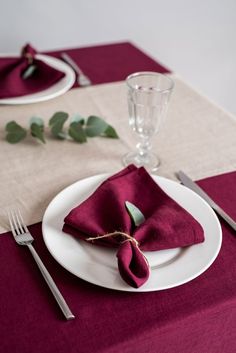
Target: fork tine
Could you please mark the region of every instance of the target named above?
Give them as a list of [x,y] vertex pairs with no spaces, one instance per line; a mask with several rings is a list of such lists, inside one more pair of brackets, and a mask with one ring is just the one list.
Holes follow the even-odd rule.
[[15,216],[15,211],[11,210],[10,213],[11,211],[11,217],[12,221],[15,231],[16,235],[20,235],[21,233],[17,224],[16,215]]
[[18,226],[18,229],[21,235],[22,234],[24,233],[24,229],[22,227],[21,220],[20,222],[19,215],[19,211],[18,209],[14,211],[15,215],[16,222]]
[[15,238],[17,235],[17,233],[16,232],[13,224],[11,212],[8,210],[7,211],[8,217],[12,233]]
[[29,231],[26,225],[23,220],[20,210],[18,208],[18,214],[21,221],[22,228],[23,228],[25,232],[29,232]]

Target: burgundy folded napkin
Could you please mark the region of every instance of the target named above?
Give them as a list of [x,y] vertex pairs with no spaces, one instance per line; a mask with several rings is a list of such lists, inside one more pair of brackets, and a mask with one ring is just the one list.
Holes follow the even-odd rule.
[[[8,57],[0,58],[0,99],[7,98],[17,97],[26,95],[42,91],[50,87],[64,77],[65,75],[62,71],[57,70],[38,59],[34,56],[37,54],[36,50],[28,44],[27,44],[23,49],[20,57]],[[35,68],[33,72],[30,77],[24,79],[23,77],[27,70],[30,66]]]
[[[149,276],[149,264],[141,251],[153,251],[187,246],[202,242],[204,241],[204,233],[200,224],[184,209],[171,198],[161,189],[143,167],[139,168],[131,165],[104,181],[90,197],[71,211],[66,217],[64,221],[63,231],[86,241],[90,238],[96,237],[91,244],[118,248],[117,256],[118,260],[118,267],[122,278],[131,286],[137,288],[146,282]],[[146,220],[139,227],[135,227],[129,214],[126,209],[125,204],[126,200],[135,205],[142,213]],[[100,236],[106,235],[114,232],[115,234],[100,238]]]

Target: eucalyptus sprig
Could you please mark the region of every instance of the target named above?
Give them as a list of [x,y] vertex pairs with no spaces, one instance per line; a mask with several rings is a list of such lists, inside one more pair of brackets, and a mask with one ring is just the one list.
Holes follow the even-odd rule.
[[[86,143],[88,137],[94,137],[98,136],[118,139],[119,138],[116,130],[103,119],[100,117],[92,115],[86,119],[78,114],[74,115],[70,119],[69,125],[65,129],[65,123],[69,117],[68,113],[60,111],[53,114],[49,121],[49,129],[52,137],[60,140],[71,139],[79,143]],[[41,142],[46,144],[45,135],[45,131],[44,120],[39,117],[31,117],[29,124],[29,129],[24,128],[14,121],[7,123],[5,127],[6,133],[6,139],[9,143],[14,144],[19,142],[26,138],[28,131],[34,139],[35,138]]]

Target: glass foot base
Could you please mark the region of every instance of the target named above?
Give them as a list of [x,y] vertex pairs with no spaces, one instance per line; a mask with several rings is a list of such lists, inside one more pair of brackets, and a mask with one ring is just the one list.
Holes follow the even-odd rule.
[[151,172],[155,172],[160,166],[161,162],[160,160],[155,154],[151,153],[142,157],[136,152],[129,152],[129,153],[125,155],[122,159],[124,165],[126,166],[132,164],[133,164],[138,167],[145,167],[146,170]]

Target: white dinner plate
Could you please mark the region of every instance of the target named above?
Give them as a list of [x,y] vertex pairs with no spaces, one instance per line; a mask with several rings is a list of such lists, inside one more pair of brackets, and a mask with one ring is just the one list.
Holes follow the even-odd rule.
[[[11,105],[26,104],[34,103],[48,100],[56,97],[63,94],[69,90],[73,86],[75,79],[75,74],[71,67],[67,64],[60,60],[51,56],[41,54],[37,54],[35,57],[40,60],[52,67],[64,73],[65,75],[63,78],[53,85],[46,89],[39,92],[28,95],[17,97],[8,98],[0,99],[0,104],[7,104]],[[1,54],[0,57],[14,57],[14,55],[10,54]]]
[[77,276],[91,283],[108,288],[123,291],[140,292],[161,290],[177,286],[187,282],[195,278],[204,272],[213,262],[217,256],[221,247],[222,237],[221,227],[217,217],[208,204],[200,197],[189,189],[175,182],[159,176],[153,176],[153,178],[164,191],[195,217],[202,226],[205,234],[205,240],[203,243],[183,248],[150,252],[145,252],[151,268],[150,276],[147,282],[138,289],[132,288],[122,280],[118,272],[116,255],[117,249],[111,249],[89,244],[83,240],[79,240],[67,234],[62,232],[63,222],[64,218],[69,212],[73,208],[79,204],[89,196],[109,175],[105,174],[87,178],[79,181],[71,185],[59,193],[50,203],[44,215],[42,225],[44,241],[52,256],[67,270]]

